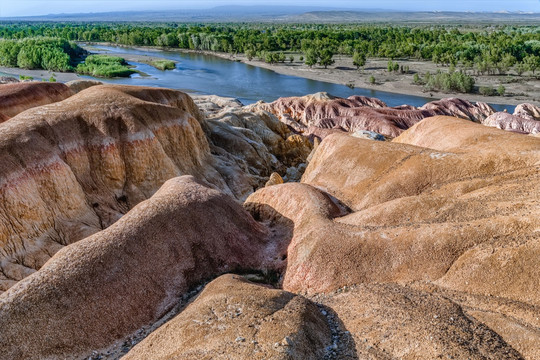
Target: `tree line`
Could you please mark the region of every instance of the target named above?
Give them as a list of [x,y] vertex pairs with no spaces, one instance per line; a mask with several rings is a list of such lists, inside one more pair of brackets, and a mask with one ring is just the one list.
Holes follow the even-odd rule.
[[[322,65],[332,61],[327,59],[330,54],[355,55],[388,58],[413,58],[433,61],[448,66],[461,63],[481,73],[503,73],[513,66],[521,72],[528,70],[535,71],[540,67],[540,26],[485,26],[465,29],[458,26],[409,26],[353,25],[289,24],[276,25],[264,24],[77,24],[17,23],[0,26],[0,38],[21,39],[38,36],[55,37],[70,41],[94,41],[136,46],[160,46],[186,49],[235,53],[253,53],[257,55],[278,52],[304,52],[307,62],[315,64],[322,60]],[[276,60],[271,56],[264,56],[271,61]]]
[[0,66],[17,67],[28,69],[43,69],[57,71],[72,71],[77,61],[85,52],[82,48],[72,42],[60,38],[40,37],[35,38],[24,38],[20,40],[10,40],[4,39],[0,40]]

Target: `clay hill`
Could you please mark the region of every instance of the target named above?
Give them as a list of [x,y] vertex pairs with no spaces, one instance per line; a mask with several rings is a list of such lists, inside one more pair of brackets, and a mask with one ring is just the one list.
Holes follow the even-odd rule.
[[67,85],[67,97],[43,99],[49,91],[34,83],[36,103],[27,95],[6,100],[9,117],[0,126],[0,286],[0,359],[359,359],[538,359],[540,354],[540,140],[535,134],[540,110],[529,103],[518,107],[513,115],[496,114],[488,105],[447,98],[418,109],[408,106],[389,108],[377,99],[358,97],[340,99],[321,94],[244,106],[236,100],[211,96],[192,97],[174,90],[78,82]]
[[385,103],[378,99],[361,96],[352,96],[346,99],[332,96],[326,93],[318,93],[301,97],[281,98],[271,103],[259,102],[249,108],[256,109],[263,109],[276,115],[285,123],[298,132],[308,136],[322,138],[331,133],[337,131],[354,132],[364,130],[373,131],[390,138],[397,137],[405,130],[425,118],[438,115],[446,115],[465,119],[502,129],[525,133],[540,133],[540,107],[530,104],[522,104],[517,107],[513,115],[502,112],[496,113],[488,104],[480,102],[474,103],[456,98],[449,98],[431,102],[419,108],[407,105],[395,107],[388,107]]

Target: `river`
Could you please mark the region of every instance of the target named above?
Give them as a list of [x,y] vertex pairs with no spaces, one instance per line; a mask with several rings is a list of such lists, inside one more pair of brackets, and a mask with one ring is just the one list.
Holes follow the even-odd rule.
[[[421,106],[434,99],[424,97],[358,88],[351,89],[347,86],[293,76],[283,75],[267,69],[253,66],[240,62],[232,61],[215,56],[195,53],[139,49],[122,47],[93,45],[93,52],[100,48],[103,53],[112,54],[119,53],[154,56],[173,60],[178,62],[174,70],[161,71],[147,64],[135,62],[128,62],[136,69],[150,76],[135,74],[129,78],[97,79],[106,82],[124,84],[173,88],[196,94],[213,94],[221,96],[238,98],[243,104],[250,104],[260,100],[271,102],[280,97],[301,96],[318,92],[324,92],[341,97],[347,97],[353,95],[361,95],[379,98],[391,107],[406,104],[416,106]],[[491,104],[498,111],[507,110],[512,113],[515,107],[511,105]]]

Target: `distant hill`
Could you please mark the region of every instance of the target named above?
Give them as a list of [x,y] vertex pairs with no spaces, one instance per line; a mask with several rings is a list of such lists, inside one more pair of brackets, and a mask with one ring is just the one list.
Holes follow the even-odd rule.
[[192,22],[243,22],[324,23],[443,23],[515,23],[540,24],[540,13],[506,12],[413,12],[378,10],[365,10],[361,11],[328,7],[290,6],[221,6],[210,9],[157,11],[136,11],[60,14],[54,14],[39,16],[0,18],[0,21],[43,21],[66,22]]
[[287,21],[292,22],[314,22],[337,23],[362,22],[392,22],[415,23],[485,23],[493,22],[502,23],[527,23],[536,24],[540,23],[540,13],[504,12],[441,12],[437,11],[423,12],[381,11],[312,11],[297,15],[291,15],[287,17]]

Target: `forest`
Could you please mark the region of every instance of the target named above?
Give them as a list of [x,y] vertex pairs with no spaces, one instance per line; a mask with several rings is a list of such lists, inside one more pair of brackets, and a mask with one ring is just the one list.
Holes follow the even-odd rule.
[[[353,25],[293,24],[272,25],[268,24],[178,24],[98,23],[94,24],[20,23],[0,25],[0,38],[17,40],[21,42],[0,41],[0,64],[30,68],[40,67],[57,70],[68,69],[73,65],[75,46],[71,41],[88,42],[104,42],[133,46],[151,46],[245,54],[249,60],[255,57],[270,63],[284,62],[290,59],[285,53],[302,53],[301,60],[310,66],[317,64],[326,67],[332,64],[334,55],[350,55],[356,68],[364,65],[366,57],[397,59],[416,59],[430,61],[443,66],[454,67],[479,75],[490,74],[505,74],[511,69],[520,76],[527,71],[534,75],[540,66],[540,26],[471,26]],[[43,46],[42,37],[54,40],[55,46]]]

